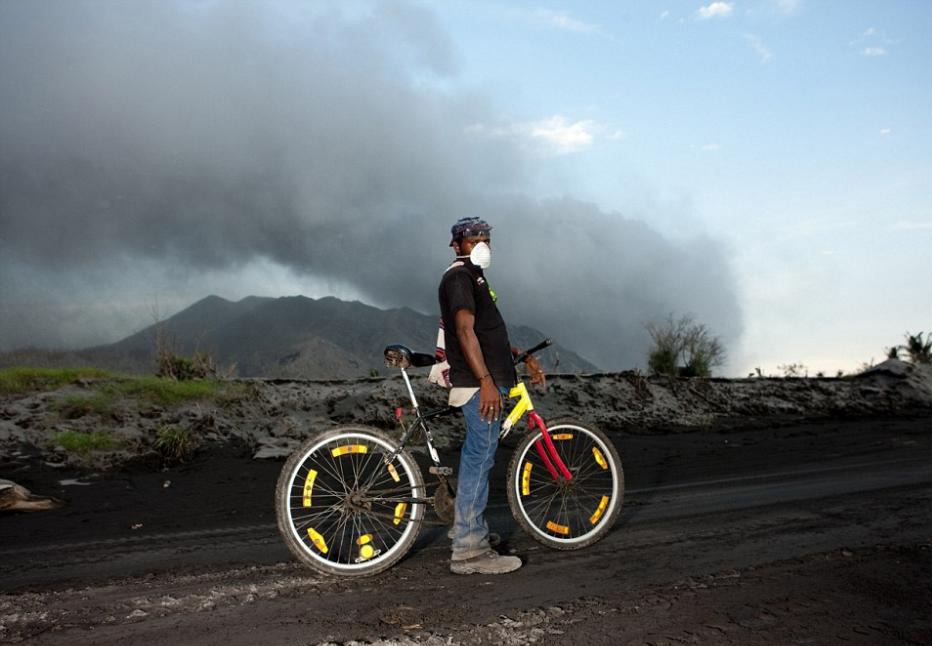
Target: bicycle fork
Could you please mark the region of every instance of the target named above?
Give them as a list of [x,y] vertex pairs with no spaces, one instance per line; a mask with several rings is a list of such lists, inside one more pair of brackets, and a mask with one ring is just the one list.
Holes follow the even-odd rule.
[[550,474],[555,480],[559,481],[561,475],[568,481],[572,481],[572,475],[559,455],[556,450],[549,432],[544,422],[536,412],[530,411],[528,415],[528,421],[529,431],[533,431],[535,426],[541,430],[541,438],[535,443],[535,447],[542,461]]

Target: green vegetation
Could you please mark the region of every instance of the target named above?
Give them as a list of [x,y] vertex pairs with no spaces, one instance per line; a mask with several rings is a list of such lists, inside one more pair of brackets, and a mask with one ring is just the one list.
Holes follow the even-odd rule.
[[675,320],[672,314],[662,323],[651,322],[645,326],[652,338],[653,345],[648,352],[648,368],[651,374],[659,375],[697,377],[709,377],[713,367],[721,365],[725,358],[725,351],[719,339],[713,336],[705,325],[694,322],[691,316],[684,316]]
[[80,379],[102,380],[85,394],[69,396],[56,403],[56,408],[62,416],[68,419],[78,418],[89,414],[108,415],[118,408],[118,399],[123,397],[168,407],[175,406],[188,401],[212,401],[221,406],[230,405],[248,396],[251,390],[248,384],[215,379],[203,379],[180,381],[168,378],[150,377],[127,377],[92,368],[64,369],[47,369],[18,367],[0,370],[0,395],[20,394],[38,390],[49,390],[61,387]]
[[86,455],[92,451],[113,450],[120,447],[121,443],[110,433],[103,431],[98,431],[87,433],[83,433],[75,431],[63,431],[55,434],[53,442],[68,451],[82,455]]
[[89,396],[72,396],[58,402],[55,406],[61,416],[67,419],[74,419],[82,417],[89,414],[108,415],[114,410],[114,400],[113,396],[107,393],[100,392]]
[[213,379],[182,381],[156,377],[141,377],[121,380],[108,384],[103,388],[104,392],[136,398],[165,406],[171,406],[194,400],[220,400],[229,401],[246,392],[246,387],[242,384]]
[[19,394],[33,391],[54,389],[79,379],[99,379],[113,377],[112,373],[93,368],[52,369],[45,368],[12,367],[0,370],[0,394]]
[[161,454],[166,461],[177,462],[181,462],[192,455],[198,443],[188,430],[174,426],[161,426],[156,433],[157,438],[154,444],[155,449]]

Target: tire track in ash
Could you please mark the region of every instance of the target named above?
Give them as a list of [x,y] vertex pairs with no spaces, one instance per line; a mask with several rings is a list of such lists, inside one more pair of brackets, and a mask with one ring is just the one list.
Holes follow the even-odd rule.
[[[556,560],[638,548],[637,535],[656,531],[656,526],[685,518],[726,514],[746,510],[889,489],[932,484],[932,461],[928,455],[909,458],[853,462],[731,478],[722,478],[627,490],[622,514],[612,533],[599,544],[578,552],[551,552]],[[78,582],[83,584],[108,578],[195,568],[229,567],[233,565],[267,565],[292,560],[272,523],[166,533],[0,550],[0,589],[8,590]],[[537,553],[550,553],[518,530],[506,502],[498,499],[489,506],[489,522],[513,543],[510,548],[538,559]],[[413,551],[397,568],[426,559],[443,561],[450,547],[443,529],[423,531]]]

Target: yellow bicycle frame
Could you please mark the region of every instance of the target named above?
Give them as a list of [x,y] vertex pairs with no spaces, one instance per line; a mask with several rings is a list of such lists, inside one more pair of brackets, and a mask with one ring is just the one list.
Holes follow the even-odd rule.
[[519,398],[519,400],[502,424],[502,428],[501,437],[504,438],[510,431],[515,424],[528,412],[534,410],[534,406],[524,382],[520,382],[509,391],[509,399]]

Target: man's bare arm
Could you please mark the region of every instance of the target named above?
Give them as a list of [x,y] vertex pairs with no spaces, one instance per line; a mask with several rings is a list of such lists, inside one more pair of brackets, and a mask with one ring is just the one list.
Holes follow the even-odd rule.
[[485,363],[479,342],[474,330],[475,317],[473,313],[465,309],[459,309],[455,315],[455,322],[457,338],[470,369],[480,383],[480,414],[482,418],[490,420],[498,418],[502,406],[501,397]]

